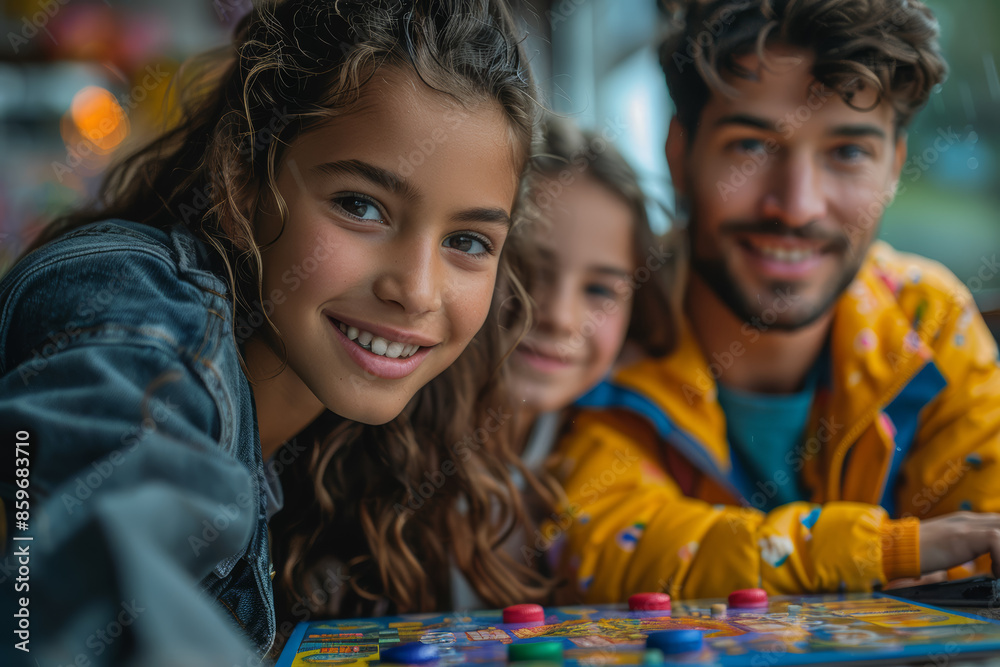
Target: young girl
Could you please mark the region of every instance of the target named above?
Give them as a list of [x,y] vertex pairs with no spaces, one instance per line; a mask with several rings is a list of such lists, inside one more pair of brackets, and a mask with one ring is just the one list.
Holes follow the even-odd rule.
[[[529,223],[514,235],[524,247],[517,256],[524,264],[533,305],[533,325],[509,358],[510,392],[522,465],[529,470],[539,470],[552,449],[563,426],[572,418],[571,405],[599,383],[619,360],[664,354],[672,348],[679,297],[676,273],[679,258],[671,236],[658,237],[650,227],[646,208],[647,200],[631,167],[612,145],[598,133],[581,130],[570,121],[548,115],[542,125],[542,140],[525,178]],[[509,540],[505,548],[526,564],[543,569],[552,543],[548,528]],[[453,607],[463,609],[483,606],[459,575],[455,577]],[[527,487],[533,515],[546,520],[552,511],[549,498],[535,498]]]
[[[521,441],[530,444],[525,454],[530,467],[547,454],[562,411],[607,376],[618,359],[664,355],[673,345],[679,285],[675,275],[678,258],[670,236],[658,237],[650,227],[646,209],[647,200],[630,165],[600,133],[581,130],[568,121],[549,116],[543,124],[543,144],[532,164],[531,213],[535,223],[518,232],[535,240],[537,269],[528,287],[535,306],[533,328],[517,346],[511,357],[512,394],[522,405],[518,428]],[[536,436],[548,435],[530,443],[527,436],[534,427]]]
[[346,1],[287,0],[260,6],[242,23],[229,57],[212,59],[185,90],[192,95],[183,122],[112,170],[97,208],[54,225],[0,284],[0,422],[27,457],[16,501],[30,503],[30,521],[14,524],[14,483],[5,494],[8,557],[22,543],[32,549],[30,658],[46,664],[242,664],[254,662],[298,621],[315,614],[426,610],[447,603],[448,562],[456,562],[482,597],[494,606],[537,598],[548,590],[547,581],[493,546],[525,518],[507,469],[512,459],[507,420],[494,418],[505,394],[494,373],[502,357],[494,289],[518,290],[501,249],[518,213],[512,207],[532,134],[533,90],[508,10],[501,0]]

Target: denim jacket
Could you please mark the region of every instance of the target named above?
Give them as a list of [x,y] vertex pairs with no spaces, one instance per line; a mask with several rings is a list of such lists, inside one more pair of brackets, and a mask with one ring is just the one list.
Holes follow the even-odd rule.
[[[166,231],[122,220],[84,226],[37,250],[13,267],[0,284],[0,424],[4,450],[14,450],[14,442],[27,442],[20,451],[28,454],[28,505],[17,505],[17,478],[5,461],[0,490],[7,520],[0,600],[17,605],[20,597],[30,598],[30,654],[14,648],[9,634],[0,650],[1,664],[255,665],[271,646],[275,632],[262,463],[252,392],[241,367],[233,331],[233,309],[217,256],[181,225]],[[30,550],[30,590],[24,593],[10,584],[25,546]],[[28,506],[27,530],[14,511]]]

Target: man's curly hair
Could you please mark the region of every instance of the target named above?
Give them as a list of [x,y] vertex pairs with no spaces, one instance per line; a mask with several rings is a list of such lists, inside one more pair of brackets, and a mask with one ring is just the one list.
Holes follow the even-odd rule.
[[[938,21],[920,0],[661,0],[661,6],[669,14],[668,33],[660,47],[660,60],[680,123],[693,138],[702,110],[714,89],[724,94],[733,94],[725,79],[732,76],[752,78],[754,74],[738,66],[735,59],[754,52],[764,59],[764,48],[775,43],[807,49],[816,55],[813,73],[819,82],[838,93],[847,103],[858,108],[872,108],[887,100],[896,111],[896,132],[903,130],[917,111],[925,105],[932,90],[946,78],[948,68],[938,48]],[[864,95],[864,100],[875,99],[873,105],[857,105],[862,91],[874,90],[878,96]]]

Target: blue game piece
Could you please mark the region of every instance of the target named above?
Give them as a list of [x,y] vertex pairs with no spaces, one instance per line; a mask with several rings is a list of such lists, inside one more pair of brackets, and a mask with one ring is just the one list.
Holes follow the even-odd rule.
[[703,635],[701,631],[693,629],[676,629],[653,632],[648,635],[646,645],[647,649],[658,649],[667,655],[700,651],[703,644]]
[[421,665],[436,662],[439,658],[439,653],[437,647],[433,645],[427,645],[417,642],[400,645],[380,650],[380,662],[384,663]]

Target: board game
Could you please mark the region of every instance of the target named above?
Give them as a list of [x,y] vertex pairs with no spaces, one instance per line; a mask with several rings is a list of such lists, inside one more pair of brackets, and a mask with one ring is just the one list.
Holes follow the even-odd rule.
[[[563,607],[537,609],[541,621],[504,623],[506,610],[437,614],[414,614],[392,617],[299,623],[277,663],[278,667],[314,667],[321,664],[362,665],[371,663],[504,665],[519,658],[575,665],[648,664],[759,665],[890,664],[944,665],[976,659],[1000,662],[1000,622],[954,610],[947,610],[879,593],[768,597],[760,591],[762,599],[757,607],[737,607],[723,599],[672,601],[666,596],[666,608],[646,610],[634,604]],[[673,643],[662,651],[647,649],[647,639],[667,635]],[[556,652],[530,652],[532,643],[544,643]]]

